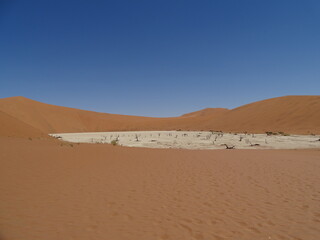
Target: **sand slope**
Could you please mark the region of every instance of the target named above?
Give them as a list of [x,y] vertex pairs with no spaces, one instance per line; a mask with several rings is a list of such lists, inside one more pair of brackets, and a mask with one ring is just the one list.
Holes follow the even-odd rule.
[[175,130],[181,128],[188,129],[197,126],[201,126],[203,121],[207,121],[208,117],[213,118],[215,114],[219,115],[221,111],[213,112],[211,114],[204,117],[195,118],[185,117],[161,118],[154,118],[101,113],[70,108],[57,106],[43,103],[22,97],[13,97],[11,98],[0,99],[0,110],[17,119],[45,133],[68,132],[81,132],[104,131],[145,130]]
[[288,96],[270,99],[249,104],[230,110],[223,115],[206,123],[205,127],[208,128],[215,127],[217,130],[242,132],[244,131],[260,133],[264,133],[266,131],[272,131],[276,132],[280,131],[284,132],[301,134],[320,133],[320,96]]
[[44,136],[45,134],[40,131],[40,130],[33,127],[19,120],[18,120],[11,116],[1,111],[0,112],[0,136],[22,137],[29,137]]
[[[48,133],[77,132],[125,131],[154,130],[217,130],[237,132],[252,132],[259,133],[267,131],[281,131],[290,133],[305,134],[315,133],[320,135],[320,96],[288,96],[260,101],[230,110],[218,108],[216,109],[206,109],[184,115],[180,117],[164,118],[156,118],[132,116],[102,113],[88,111],[46,104],[22,97],[16,97],[0,99],[1,123],[8,121],[8,116],[13,118],[21,123],[17,124],[17,131],[21,132],[21,135],[28,135],[31,127],[39,132]],[[7,131],[2,123],[0,126],[0,134],[3,136],[7,135]],[[22,123],[28,126],[26,132],[22,134]]]
[[227,112],[229,110],[225,108],[206,108],[201,110],[189,113],[183,115],[180,117],[194,117],[205,116],[209,116],[216,115],[216,116]]
[[55,240],[59,239],[64,240],[74,239],[81,240],[108,239],[119,240],[143,240],[158,239],[191,240],[268,239],[286,240],[290,239],[311,240],[318,240],[320,236],[320,150],[218,150],[214,151],[200,150],[169,150],[115,147],[109,145],[93,144],[68,145],[46,140],[34,140],[6,138],[0,138],[0,190],[0,240],[33,240],[38,239]]

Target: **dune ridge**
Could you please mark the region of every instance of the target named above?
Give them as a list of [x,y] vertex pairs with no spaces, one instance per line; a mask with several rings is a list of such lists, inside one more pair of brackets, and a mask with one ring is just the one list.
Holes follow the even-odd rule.
[[220,108],[209,108],[191,113],[185,114],[179,117],[159,118],[121,115],[95,112],[46,104],[23,97],[13,97],[0,99],[0,120],[1,124],[0,129],[0,136],[9,136],[12,132],[16,136],[24,137],[27,136],[39,136],[50,133],[75,132],[123,131],[171,130],[210,130],[234,132],[245,132],[262,133],[266,131],[280,131],[289,133],[304,134],[320,134],[320,96],[284,96],[251,103],[231,110]]
[[180,117],[191,117],[208,116],[208,115],[211,116],[213,114],[222,114],[228,111],[228,109],[226,108],[207,108],[197,111],[185,114],[184,114]]

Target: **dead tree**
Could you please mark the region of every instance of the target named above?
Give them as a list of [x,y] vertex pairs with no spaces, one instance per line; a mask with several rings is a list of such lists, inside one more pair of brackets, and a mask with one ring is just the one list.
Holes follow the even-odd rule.
[[260,144],[252,144],[249,140],[249,143],[251,147],[256,146],[260,146]]
[[235,146],[229,146],[226,144],[221,144],[223,145],[227,148],[225,149],[235,149]]
[[260,146],[260,144],[252,144],[249,146]]

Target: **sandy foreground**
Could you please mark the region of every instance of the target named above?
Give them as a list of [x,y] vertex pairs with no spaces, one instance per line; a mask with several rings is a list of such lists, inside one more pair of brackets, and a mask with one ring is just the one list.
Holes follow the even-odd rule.
[[262,239],[291,239],[320,240],[320,150],[195,150],[131,148],[101,144],[74,144],[57,141],[32,139],[32,140],[1,137],[0,142],[0,240],[40,240],[74,239],[78,240],[109,239],[115,240],[186,239],[235,239],[239,240]]
[[267,136],[267,134],[239,134],[215,132],[203,131],[131,131],[127,132],[102,132],[80,133],[67,133],[49,134],[52,136],[60,139],[66,141],[78,143],[110,143],[117,140],[117,144],[124,146],[135,147],[162,148],[204,149],[225,149],[226,145],[238,149],[295,149],[320,148],[320,135],[291,135],[287,136],[277,135]]

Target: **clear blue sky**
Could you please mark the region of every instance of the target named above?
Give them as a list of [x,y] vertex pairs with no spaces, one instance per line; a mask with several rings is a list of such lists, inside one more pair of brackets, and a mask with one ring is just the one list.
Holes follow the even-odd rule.
[[103,112],[150,116],[174,116],[208,107],[223,107],[232,108],[251,102],[268,98],[286,95],[320,95],[320,0],[200,0],[126,0],[102,1],[38,0],[0,0],[0,97],[23,96],[47,103]]

